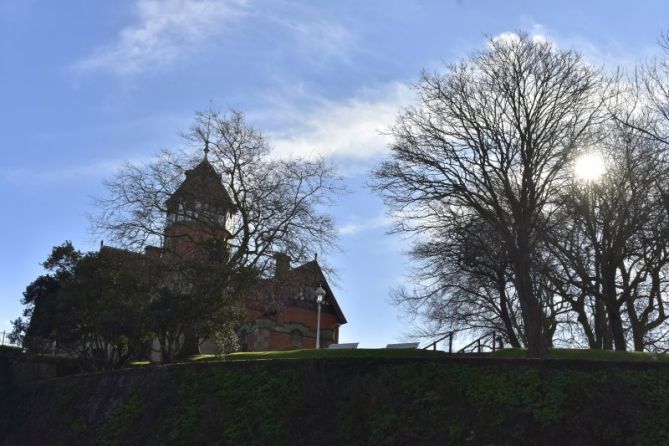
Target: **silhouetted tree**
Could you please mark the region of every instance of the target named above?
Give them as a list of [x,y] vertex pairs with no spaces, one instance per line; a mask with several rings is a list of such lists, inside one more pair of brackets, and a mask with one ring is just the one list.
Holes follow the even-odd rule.
[[[341,190],[331,166],[321,159],[277,159],[272,156],[270,145],[262,135],[246,123],[242,113],[234,111],[227,115],[211,112],[198,114],[190,132],[183,134],[189,146],[181,152],[164,151],[155,159],[144,165],[127,165],[112,179],[106,183],[108,194],[96,200],[100,212],[93,220],[94,230],[105,238],[130,251],[138,251],[150,245],[162,247],[161,260],[153,264],[159,269],[153,307],[158,338],[164,344],[161,350],[171,357],[193,349],[193,340],[206,338],[229,339],[221,330],[242,321],[241,299],[256,280],[269,275],[274,253],[280,251],[299,261],[311,260],[314,252],[327,250],[334,245],[336,234],[331,218],[324,210]],[[223,223],[213,210],[194,196],[207,196],[209,184],[190,192],[194,197],[191,209],[186,209],[183,215],[198,231],[168,232],[166,218],[170,210],[170,199],[184,179],[184,174],[202,159],[202,148],[206,154],[206,161],[225,188],[226,205],[233,215]],[[177,249],[168,249],[176,240],[191,247],[186,255]],[[190,345],[179,345],[179,339]]]
[[533,40],[530,36],[522,34],[511,38],[490,39],[486,48],[469,59],[448,67],[445,74],[424,73],[417,88],[420,103],[404,111],[391,131],[394,138],[391,157],[374,172],[376,189],[383,195],[388,206],[401,217],[396,230],[416,233],[428,238],[452,227],[452,213],[485,221],[508,258],[511,276],[518,301],[530,356],[542,356],[547,348],[540,288],[536,281],[532,262],[541,244],[546,224],[552,224],[555,192],[565,184],[571,174],[569,166],[577,147],[586,144],[603,115],[603,84],[599,73],[584,63],[577,53],[557,49],[547,42]]
[[[569,299],[593,348],[606,348],[608,330],[617,350],[627,349],[626,333],[629,329],[634,350],[642,350],[649,340],[647,335],[666,320],[665,307],[666,276],[668,264],[666,241],[667,213],[665,207],[669,161],[660,142],[618,120],[612,120],[599,146],[606,163],[605,173],[595,181],[588,183],[576,180],[564,189],[563,226],[551,232],[555,257],[562,262],[565,285],[574,287]],[[588,308],[592,309],[588,317]]]
[[501,335],[514,347],[525,346],[524,332],[516,295],[512,284],[509,261],[501,243],[497,242],[494,231],[484,221],[452,212],[449,226],[433,233],[431,237],[417,241],[409,254],[415,263],[412,276],[413,288],[401,287],[394,292],[394,300],[412,314],[419,315],[427,330],[426,335],[451,331],[470,332],[475,335],[483,335],[493,331]]
[[128,359],[137,356],[151,337],[146,317],[146,310],[150,288],[147,278],[138,272],[137,264],[129,264],[126,256],[120,257],[109,251],[83,254],[75,249],[69,241],[60,246],[54,247],[44,266],[50,273],[37,279],[27,287],[23,302],[27,307],[23,314],[25,318],[15,321],[14,337],[23,337],[23,345],[30,351],[38,353],[51,353],[55,351],[76,357],[85,369],[117,368],[126,364]]
[[59,311],[59,305],[58,294],[61,288],[61,284],[70,279],[78,262],[79,262],[83,254],[74,248],[71,242],[67,241],[61,245],[54,247],[50,255],[42,265],[50,273],[40,276],[28,285],[23,294],[21,302],[25,306],[22,316],[13,322],[14,329],[10,336],[12,342],[23,345],[34,351],[40,351],[44,346],[40,340],[52,340],[58,327],[61,323],[62,312]]

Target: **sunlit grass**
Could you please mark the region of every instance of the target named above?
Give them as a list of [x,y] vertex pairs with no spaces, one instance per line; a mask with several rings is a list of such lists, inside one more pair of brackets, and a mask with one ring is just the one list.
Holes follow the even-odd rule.
[[445,356],[445,352],[419,349],[318,349],[303,349],[301,350],[273,351],[255,352],[241,352],[222,355],[197,355],[190,358],[190,360],[195,362],[206,361],[224,361],[257,360],[292,359],[321,358],[392,358],[415,357],[426,357]]
[[151,362],[147,360],[140,360],[138,361],[133,361],[128,364],[131,367],[139,367],[144,366],[151,365]]
[[[448,358],[448,354],[442,351],[415,349],[381,349],[319,349],[305,349],[278,351],[240,352],[221,355],[204,354],[192,356],[186,362],[235,361],[296,359],[339,358],[416,358],[435,357]],[[578,349],[551,349],[547,358],[554,359],[588,360],[609,361],[669,362],[669,355],[643,352],[624,352]],[[503,349],[491,354],[487,357],[498,358],[527,358],[527,349]],[[135,361],[129,364],[132,368],[151,365],[151,361]]]

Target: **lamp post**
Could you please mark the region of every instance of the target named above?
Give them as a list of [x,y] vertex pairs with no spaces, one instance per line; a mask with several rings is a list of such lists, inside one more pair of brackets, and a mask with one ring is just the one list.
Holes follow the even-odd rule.
[[321,306],[324,298],[327,292],[319,285],[315,291],[317,306],[318,315],[317,322],[316,345],[316,349],[320,349],[320,326]]

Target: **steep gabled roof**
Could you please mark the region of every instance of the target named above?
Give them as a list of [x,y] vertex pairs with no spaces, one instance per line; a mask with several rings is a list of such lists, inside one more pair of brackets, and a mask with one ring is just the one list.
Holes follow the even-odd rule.
[[222,183],[222,177],[209,162],[205,157],[197,166],[185,172],[186,178],[166,202],[167,208],[172,208],[178,200],[182,200],[188,202],[197,202],[208,203],[223,208],[229,209],[233,214],[237,209]]
[[329,300],[341,324],[347,323],[347,321],[324,274],[317,261],[314,260],[292,269],[289,273],[300,275],[310,275],[319,281],[320,285],[325,289],[326,293],[325,299]]
[[260,280],[251,293],[254,299],[260,299],[261,305],[268,314],[280,313],[282,307],[298,307],[315,309],[315,299],[312,293],[318,285],[322,286],[326,292],[326,306],[322,308],[322,311],[335,313],[340,325],[348,323],[324,274],[317,261],[313,260],[300,266],[282,271],[280,275]]

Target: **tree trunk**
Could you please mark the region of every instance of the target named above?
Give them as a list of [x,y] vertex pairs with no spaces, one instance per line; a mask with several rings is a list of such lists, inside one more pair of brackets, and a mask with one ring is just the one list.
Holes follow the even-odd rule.
[[614,345],[616,351],[626,351],[627,349],[626,341],[624,335],[624,331],[622,323],[622,320],[619,309],[619,308],[614,301],[612,304],[607,305],[607,308],[609,316],[610,327]]
[[644,333],[642,325],[638,317],[632,296],[630,291],[627,287],[623,292],[625,301],[632,334],[635,351],[643,351],[644,345]]
[[534,293],[530,271],[530,264],[529,245],[526,234],[519,230],[518,244],[518,248],[515,253],[514,270],[514,283],[518,294],[524,321],[527,341],[528,353],[529,357],[537,358],[545,356],[548,351],[542,331],[543,321],[543,312],[538,302]]
[[[635,352],[636,351],[643,351],[644,345],[644,327],[637,314],[637,310],[635,307],[635,301],[630,283],[630,273],[625,268],[622,261],[619,266],[619,270],[622,277],[622,296],[626,306],[628,318],[630,324]],[[654,286],[656,284],[655,274],[651,274]],[[651,295],[652,297],[653,290],[651,290]],[[658,277],[657,283],[659,283],[659,279]]]
[[179,359],[185,359],[192,356],[199,354],[199,339],[193,330],[184,330],[184,340],[178,355]]
[[606,318],[606,313],[605,306],[601,297],[602,296],[595,296],[595,309],[594,313],[595,331],[595,348],[600,350],[607,349],[607,336],[608,326]]
[[514,330],[508,306],[508,298],[506,292],[506,281],[504,278],[504,273],[502,272],[497,274],[497,282],[500,299],[500,316],[503,322],[508,340],[513,348],[520,348],[521,346]]
[[626,351],[627,349],[620,310],[620,306],[617,304],[616,287],[615,281],[616,277],[616,268],[611,263],[608,257],[604,255],[601,263],[602,271],[602,292],[608,315],[609,326],[611,330],[615,350],[620,351]]
[[577,321],[581,324],[583,331],[585,335],[588,340],[588,344],[590,349],[597,349],[597,339],[591,325],[585,310],[584,305],[584,301],[585,297],[583,294],[576,303],[572,301],[572,308],[577,314]]

